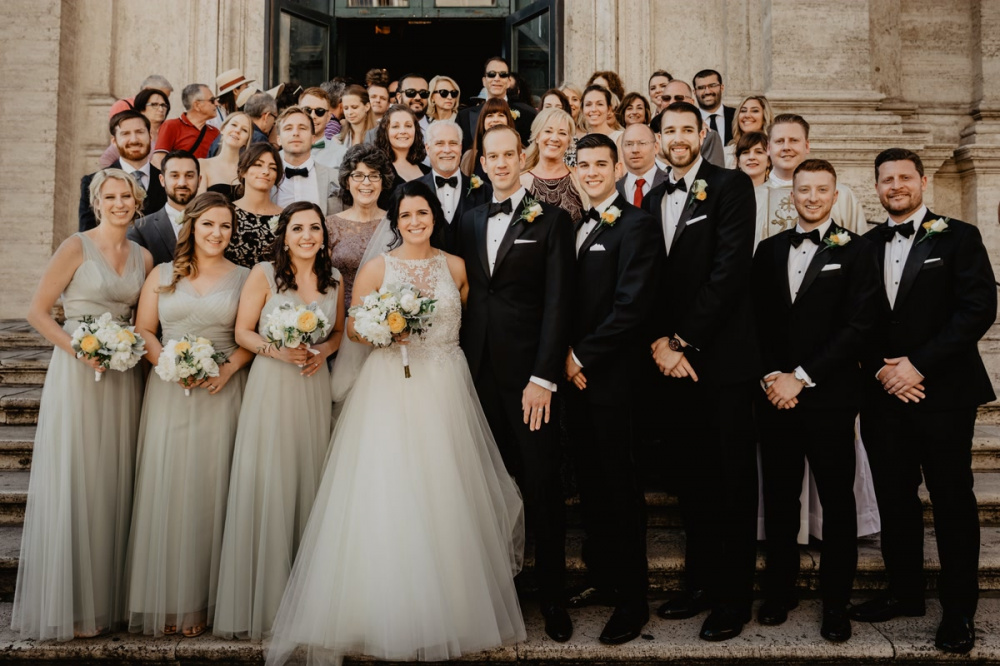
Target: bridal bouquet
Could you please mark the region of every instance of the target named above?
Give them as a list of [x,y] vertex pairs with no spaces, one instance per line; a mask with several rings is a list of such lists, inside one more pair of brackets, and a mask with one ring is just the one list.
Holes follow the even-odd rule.
[[[154,372],[163,380],[169,382],[183,382],[185,386],[201,380],[219,375],[219,365],[226,362],[226,355],[216,351],[208,338],[186,335],[179,340],[169,340],[163,347]],[[185,395],[190,397],[190,388],[185,388]]]
[[[355,320],[354,326],[356,333],[376,347],[385,347],[393,343],[393,336],[404,332],[419,335],[431,326],[431,316],[434,310],[435,300],[422,296],[415,286],[408,284],[402,285],[389,285],[367,295],[361,304],[350,308],[349,313]],[[400,349],[404,367],[404,377],[410,378],[407,347],[401,344]]]
[[[321,339],[330,328],[330,323],[326,316],[315,302],[307,306],[285,303],[270,313],[265,321],[265,329],[267,341],[279,348],[283,346],[294,348],[303,345],[307,346]],[[313,354],[318,354],[318,351],[310,349]]]
[[[129,325],[127,321],[117,320],[108,312],[95,319],[91,316],[84,316],[81,323],[72,335],[71,344],[78,358],[99,359],[101,367],[119,371],[125,371],[135,366],[146,352],[144,339],[135,333],[134,326]],[[103,375],[95,369],[95,381],[100,381]]]

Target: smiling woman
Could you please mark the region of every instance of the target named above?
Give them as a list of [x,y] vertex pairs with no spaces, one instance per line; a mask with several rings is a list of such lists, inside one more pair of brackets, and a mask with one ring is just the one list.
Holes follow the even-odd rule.
[[526,151],[526,171],[521,177],[521,183],[536,199],[562,208],[568,212],[575,223],[581,219],[585,208],[589,207],[589,201],[583,193],[576,178],[564,161],[566,152],[573,140],[574,127],[571,115],[560,108],[553,108],[541,110],[532,123],[532,139]]

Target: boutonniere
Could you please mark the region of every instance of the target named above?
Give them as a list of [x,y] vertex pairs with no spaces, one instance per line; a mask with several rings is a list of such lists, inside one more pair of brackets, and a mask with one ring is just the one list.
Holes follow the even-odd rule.
[[514,119],[517,120],[520,118],[520,114],[519,110],[515,109],[511,109],[511,114]]
[[619,208],[612,206],[601,214],[600,219],[601,224],[612,228],[616,223],[622,212]]
[[705,201],[707,198],[707,182],[703,179],[697,179],[692,185],[691,190],[690,201]]
[[267,221],[268,226],[272,234],[276,232],[278,226],[280,215],[273,215],[268,218]]
[[949,229],[949,224],[950,218],[939,218],[924,223],[922,226],[926,230],[926,234],[917,242],[919,243],[932,237],[947,232]]
[[842,247],[849,243],[852,239],[848,232],[844,229],[834,226],[832,232],[822,239],[825,245],[824,250]]
[[522,220],[528,223],[534,222],[536,218],[543,214],[542,206],[540,202],[530,197],[525,197],[523,209],[518,221]]
[[468,191],[467,190],[467,195],[471,194],[472,191],[480,188],[483,184],[482,179],[477,175],[473,174],[470,180]]

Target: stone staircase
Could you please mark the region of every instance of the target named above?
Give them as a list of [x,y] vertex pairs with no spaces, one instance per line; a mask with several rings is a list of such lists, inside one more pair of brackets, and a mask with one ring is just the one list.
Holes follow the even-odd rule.
[[[806,600],[783,627],[762,627],[752,621],[737,640],[712,645],[696,638],[702,617],[682,622],[664,622],[654,616],[642,638],[617,648],[600,645],[597,638],[610,610],[601,608],[572,611],[577,630],[571,643],[557,644],[547,638],[530,599],[525,602],[529,639],[522,644],[468,657],[469,661],[490,663],[531,662],[537,664],[599,664],[625,662],[632,664],[834,663],[904,662],[914,664],[938,664],[957,660],[933,649],[933,634],[941,611],[933,601],[927,616],[880,625],[855,625],[855,638],[843,645],[831,645],[818,637],[820,606],[815,594],[818,583],[819,552],[814,548],[801,549],[801,591]],[[212,637],[155,639],[124,634],[60,644],[22,641],[9,629],[35,428],[45,373],[52,347],[23,321],[0,321],[0,661],[7,663],[105,663],[262,664],[266,644],[216,639]],[[971,658],[978,662],[1000,661],[1000,507],[1000,406],[990,405],[982,409],[974,444],[973,461],[983,534],[979,582],[984,595],[978,620],[981,638]],[[681,587],[684,542],[675,498],[667,493],[647,492],[650,522],[648,552],[653,597]],[[884,573],[877,537],[860,539],[859,567],[855,585],[859,597],[884,585]],[[568,500],[570,527],[567,556],[571,583],[581,582],[584,574],[581,556],[582,535],[576,499]],[[930,518],[930,505],[924,493],[928,548],[925,553],[929,588],[933,590],[939,565]],[[758,583],[763,567],[763,556],[758,557]],[[530,576],[532,558],[528,554],[525,573]],[[1000,359],[1000,334],[995,344]]]

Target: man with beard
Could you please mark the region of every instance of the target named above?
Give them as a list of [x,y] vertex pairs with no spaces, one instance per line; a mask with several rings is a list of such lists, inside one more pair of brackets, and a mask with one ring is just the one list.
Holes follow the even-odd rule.
[[732,127],[736,109],[722,104],[722,95],[724,91],[721,74],[717,70],[706,69],[697,73],[693,79],[693,85],[704,122],[709,128],[717,132],[722,138],[724,145],[733,140]]
[[[109,168],[121,169],[132,176],[147,194],[143,207],[143,214],[157,210],[164,205],[166,198],[160,179],[160,171],[150,164],[150,121],[139,112],[128,110],[114,115],[109,122],[109,131],[120,156]],[[96,218],[90,203],[89,189],[94,174],[88,174],[81,179],[81,194],[79,206],[79,230],[82,232],[97,226]]]
[[174,151],[166,154],[161,163],[162,170],[158,178],[165,192],[167,201],[166,206],[139,220],[127,231],[128,238],[149,250],[153,257],[155,264],[165,263],[173,260],[183,212],[197,191],[200,175],[199,162],[192,154],[182,151]]
[[427,80],[422,75],[410,73],[400,79],[397,91],[397,102],[410,108],[417,117],[421,131],[426,133],[429,123],[426,114],[430,93]]
[[[685,82],[676,78],[667,83],[661,97],[661,109],[652,120],[650,126],[654,132],[660,133],[662,112],[671,104],[677,102],[684,102],[695,105],[691,87]],[[724,167],[725,159],[722,138],[718,133],[705,126],[704,136],[699,151],[703,159],[719,167]],[[665,153],[662,149],[657,156],[657,163],[660,168],[665,169],[667,160]]]
[[702,158],[700,150],[705,133],[701,114],[695,105],[682,101],[668,105],[662,115],[660,142],[670,164],[668,179],[643,198],[643,209],[655,216],[663,230],[665,251],[651,354],[660,374],[654,387],[666,416],[662,423],[663,438],[667,445],[686,538],[684,594],[661,605],[657,613],[665,619],[685,619],[711,609],[699,635],[705,640],[718,641],[738,636],[750,616],[756,558],[757,498],[758,494],[756,448],[752,414],[753,387],[760,370],[749,288],[754,238],[755,200],[752,182],[743,172],[719,168]]

